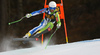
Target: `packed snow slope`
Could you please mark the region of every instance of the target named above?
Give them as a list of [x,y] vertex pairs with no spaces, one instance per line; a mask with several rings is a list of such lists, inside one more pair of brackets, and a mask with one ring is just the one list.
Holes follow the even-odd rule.
[[93,39],[95,40],[90,40],[78,42],[71,43],[58,45],[52,45],[47,47],[47,48],[46,50],[44,46],[41,46],[29,48],[16,50],[4,52],[1,52],[0,55],[100,55],[100,39]]

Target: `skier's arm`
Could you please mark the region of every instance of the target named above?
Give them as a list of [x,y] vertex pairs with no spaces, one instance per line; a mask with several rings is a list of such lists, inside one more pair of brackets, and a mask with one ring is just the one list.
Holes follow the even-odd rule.
[[45,12],[47,8],[43,8],[43,9],[36,11],[33,12],[25,15],[27,16],[25,17],[30,18],[32,16],[34,16]]
[[37,11],[35,11],[31,13],[33,17],[34,16],[45,12],[47,8],[42,9]]
[[57,28],[60,28],[61,24],[60,17],[59,18],[59,14],[60,13],[56,12],[56,16],[55,14],[57,24]]

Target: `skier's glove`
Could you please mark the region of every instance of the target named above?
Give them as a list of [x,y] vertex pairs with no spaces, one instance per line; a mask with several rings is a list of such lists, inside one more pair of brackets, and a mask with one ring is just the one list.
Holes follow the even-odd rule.
[[61,23],[58,23],[57,26],[58,30],[61,26]]
[[26,14],[26,17],[29,18],[33,15],[31,14]]

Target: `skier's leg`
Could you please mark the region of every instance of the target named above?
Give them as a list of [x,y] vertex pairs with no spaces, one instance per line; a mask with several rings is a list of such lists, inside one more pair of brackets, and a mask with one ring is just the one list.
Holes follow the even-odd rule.
[[46,26],[47,22],[46,24],[46,20],[41,20],[43,21],[39,24],[40,25],[36,27],[29,31],[23,38],[28,38],[33,34],[39,30]]
[[54,26],[52,22],[48,22],[50,23],[47,23],[47,25],[39,31],[33,36],[30,38],[35,37],[35,38],[39,36],[40,36],[40,35],[48,32],[52,30],[53,26]]

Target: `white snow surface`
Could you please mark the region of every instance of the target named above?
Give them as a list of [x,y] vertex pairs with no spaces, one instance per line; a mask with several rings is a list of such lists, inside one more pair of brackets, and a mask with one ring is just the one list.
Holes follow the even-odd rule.
[[55,45],[48,46],[46,50],[45,47],[46,46],[40,46],[29,48],[15,50],[3,52],[0,52],[0,55],[100,55],[100,39],[93,39],[95,40],[90,40],[77,42],[65,44]]

